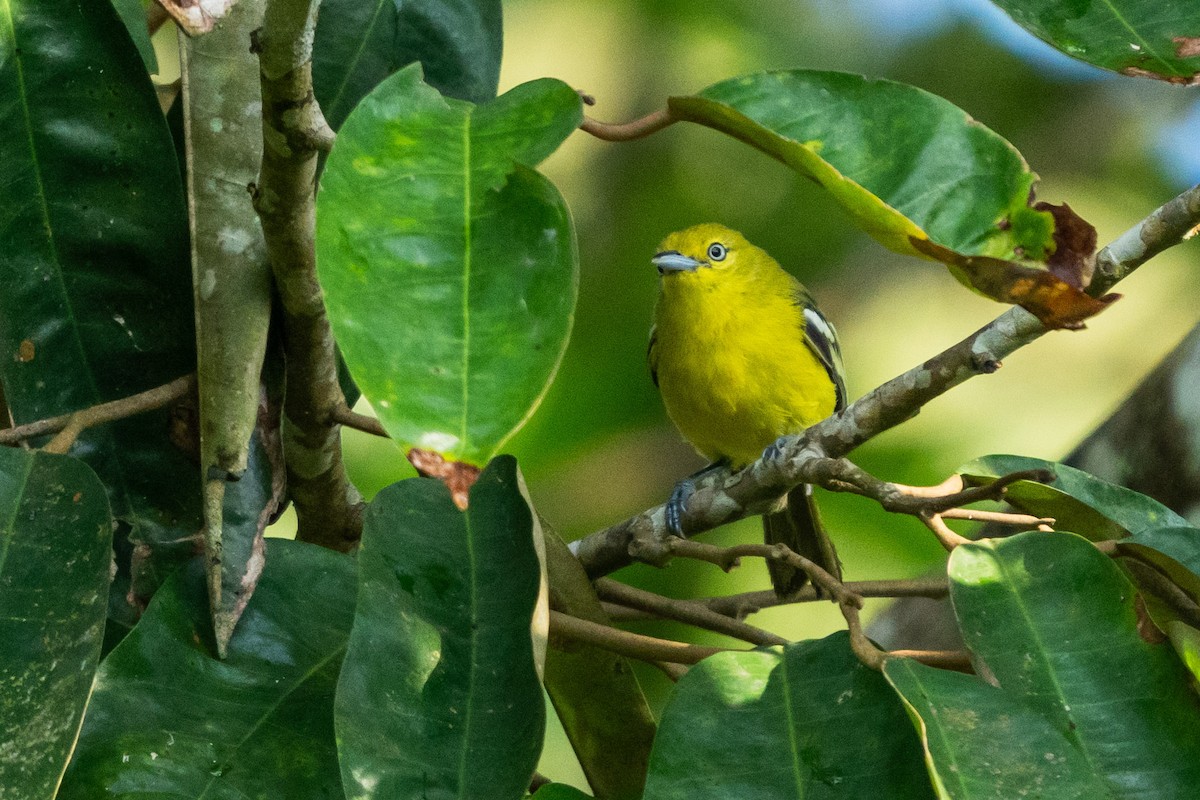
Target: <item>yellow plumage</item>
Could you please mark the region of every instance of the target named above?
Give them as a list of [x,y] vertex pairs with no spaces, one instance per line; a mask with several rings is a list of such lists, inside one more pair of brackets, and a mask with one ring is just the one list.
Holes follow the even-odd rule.
[[[802,286],[767,253],[746,241],[742,235],[718,224],[704,224],[667,236],[659,250],[678,253],[707,265],[688,271],[667,272],[662,279],[649,360],[668,413],[685,438],[711,461],[727,460],[736,468],[755,460],[779,435],[797,433],[832,413],[838,400],[837,384],[814,347],[806,342],[804,304],[812,303]],[[706,259],[707,249],[715,242],[727,249],[723,261]]]
[[[668,413],[685,438],[708,459],[737,469],[760,457],[764,449],[782,435],[797,433],[845,406],[845,390],[837,335],[802,285],[765,252],[728,227],[706,223],[667,236],[653,262],[663,275],[647,359]],[[809,486],[801,486],[789,493],[786,506],[763,517],[766,542],[785,545],[840,577],[836,553],[822,530]],[[769,562],[772,583],[779,596],[791,595],[802,586],[807,576],[782,563]],[[677,487],[667,507],[667,528],[682,536],[681,510],[693,488],[690,477]]]

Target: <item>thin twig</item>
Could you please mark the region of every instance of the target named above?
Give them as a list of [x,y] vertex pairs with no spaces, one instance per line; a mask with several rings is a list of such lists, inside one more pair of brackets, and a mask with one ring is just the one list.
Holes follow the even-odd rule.
[[552,635],[587,643],[635,659],[648,662],[667,662],[685,664],[694,664],[716,653],[728,651],[732,649],[689,644],[633,633],[550,610],[550,630]]
[[379,420],[373,417],[355,412],[343,403],[335,407],[331,412],[330,419],[332,423],[337,424],[379,437],[388,438],[389,435]]
[[[723,615],[740,619],[764,609],[788,604],[827,601],[828,597],[820,595],[813,586],[808,585],[788,598],[780,598],[771,590],[759,591],[701,599],[694,602],[702,603],[710,609]],[[845,588],[859,597],[868,598],[923,597],[939,599],[948,595],[948,581],[944,578],[845,582]]]
[[[1030,312],[1015,306],[957,344],[868,393],[841,412],[807,429],[803,434],[786,438],[768,459],[759,459],[735,474],[718,471],[695,481],[695,490],[686,503],[682,515],[683,529],[690,535],[767,510],[776,499],[800,483],[822,484],[821,473],[830,459],[838,459],[879,434],[913,417],[923,405],[976,375],[994,373],[1004,358],[1043,335],[1047,330]],[[1097,255],[1097,272],[1088,293],[1102,294],[1156,253],[1180,242],[1200,221],[1200,184],[1160,207]],[[668,536],[664,506],[660,505],[573,543],[572,548],[591,577],[599,577],[639,559],[661,564],[669,555],[662,547]]]
[[784,563],[807,574],[812,584],[822,591],[835,602],[861,608],[863,599],[847,589],[843,583],[816,563],[796,553],[783,544],[742,544],[729,547],[720,547],[710,544],[673,537],[666,543],[670,555],[713,563],[727,571],[738,565],[742,557],[754,557]]
[[649,662],[649,663],[660,670],[666,677],[674,683],[677,683],[691,668],[687,665],[670,662],[659,661]]
[[158,387],[133,395],[78,411],[24,424],[16,427],[0,430],[0,446],[13,444],[29,439],[62,431],[74,420],[81,430],[158,409],[178,400],[193,390],[195,386],[195,374],[189,374]]
[[968,543],[972,540],[962,536],[949,528],[938,514],[931,514],[923,513],[916,515],[937,538],[939,542],[948,552],[962,544]]
[[663,109],[627,123],[606,123],[585,117],[579,129],[605,141],[616,142],[629,141],[645,137],[665,128],[676,122],[667,109]]
[[952,508],[944,511],[939,515],[946,519],[953,519],[1023,527],[1034,529],[1051,529],[1056,522],[1055,518],[1039,517],[1027,514],[959,508]]
[[685,623],[761,646],[784,645],[788,640],[762,629],[717,613],[703,605],[692,601],[678,600],[623,584],[610,579],[598,579],[594,584],[597,594],[600,598],[628,607],[651,613],[659,617]]

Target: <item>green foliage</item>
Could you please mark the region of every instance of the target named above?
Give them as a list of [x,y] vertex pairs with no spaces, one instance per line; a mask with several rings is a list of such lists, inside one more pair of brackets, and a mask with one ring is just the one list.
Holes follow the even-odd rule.
[[90,468],[74,458],[0,448],[0,659],[0,759],[0,785],[13,800],[52,797],[69,758],[90,693],[104,629],[112,533],[111,517],[103,486]]
[[922,767],[917,741],[905,728],[904,712],[881,675],[864,667],[850,651],[847,634],[838,633],[819,641],[802,642],[779,649],[722,653],[704,660],[681,680],[664,711],[652,756],[646,788],[646,800],[677,798],[820,798],[863,797],[877,793],[890,798],[924,798],[933,796]]
[[[278,440],[282,348],[265,348],[274,298],[247,185],[257,182],[262,138],[259,75],[250,40],[263,4],[244,0],[208,34],[184,41],[184,97],[173,109],[191,182],[185,196],[172,139],[145,71],[154,63],[138,1],[18,0],[0,6],[0,397],[17,425],[128,396],[195,370],[198,318],[203,436],[188,402],[85,431],[69,457],[0,447],[0,791],[7,797],[527,798],[545,736],[543,681],[597,799],[778,797],[1187,798],[1199,781],[1200,531],[1157,501],[1056,462],[990,455],[959,470],[976,487],[1022,469],[1047,473],[1009,486],[1005,499],[1021,511],[1057,519],[1057,529],[959,545],[948,564],[955,618],[979,675],[962,675],[893,656],[878,674],[858,661],[845,632],[775,648],[723,652],[692,667],[671,690],[657,731],[642,680],[623,655],[554,635],[546,605],[596,624],[611,620],[577,559],[538,523],[514,457],[493,455],[538,406],[571,335],[580,261],[568,204],[538,168],[582,123],[581,100],[571,85],[545,78],[496,96],[502,38],[499,0],[328,0],[315,30],[313,90],[338,136],[321,179],[315,231],[320,283],[344,359],[395,441],[486,467],[461,511],[439,482],[417,478],[385,488],[367,508],[361,549],[353,556],[261,537],[283,491]],[[898,253],[944,261],[987,293],[1026,304],[1050,324],[1073,324],[1105,304],[1082,295],[1080,262],[1090,256],[1087,222],[1031,204],[1036,177],[1014,147],[948,101],[913,86],[825,70],[756,72],[668,102],[672,116],[709,126],[782,162],[813,182],[863,230]],[[1197,72],[1196,13],[1180,3],[998,3],[1062,50],[1112,69],[1186,82]],[[637,281],[617,271],[651,253],[629,223],[645,204],[583,201],[604,315],[592,353],[623,339]],[[626,199],[647,191],[663,220],[708,211],[704,202],[676,195],[673,173],[690,168],[630,147],[586,179]],[[695,54],[745,46],[739,31],[770,12],[757,6],[718,20]],[[756,174],[740,149],[736,164],[703,165],[714,193]],[[202,474],[210,488],[208,532],[222,528],[225,542],[197,560]],[[294,436],[288,468],[319,464],[330,451]],[[560,465],[574,455],[569,439],[542,438],[544,464]],[[586,491],[618,495],[626,464],[617,461]],[[589,794],[557,782],[534,793],[539,800],[577,800]],[[323,131],[303,130],[278,147],[314,148]],[[586,365],[611,398],[608,361]],[[633,461],[654,461],[658,446],[640,444]],[[105,596],[121,624],[104,628]],[[114,526],[118,581],[110,581]]]
[[333,730],[334,693],[354,611],[354,563],[350,558],[305,544],[274,540],[267,551],[267,566],[223,661],[217,661],[207,612],[205,577],[199,562],[175,574],[158,593],[134,630],[104,660],[76,751],[59,795],[63,800],[118,796],[341,798],[341,790]]
[[531,509],[524,495],[515,460],[502,456],[491,463],[471,489],[469,510],[460,512],[443,484],[424,478],[409,479],[381,492],[368,509],[359,561],[359,601],[336,702],[338,744],[347,796],[359,800],[417,796],[417,792],[446,797],[521,798],[527,790],[540,753],[545,720],[531,631],[541,576]]
[[1152,527],[1169,526],[1186,526],[1186,520],[1153,499],[1132,490],[1106,482],[1073,467],[1040,459],[1007,455],[990,455],[970,462],[957,470],[968,485],[985,485],[1004,475],[1032,470],[1045,471],[1050,479],[1045,481],[1018,481],[1006,490],[1005,500],[1016,508],[1036,516],[1053,518],[1058,529],[1072,531],[1096,541],[1117,538]]
[[410,66],[383,82],[348,118],[327,163],[318,200],[317,256],[331,322],[350,371],[391,436],[404,448],[418,447],[476,464],[486,461],[527,417],[540,399],[566,347],[577,285],[577,253],[569,212],[553,185],[532,169],[580,123],[579,98],[566,84],[548,79],[526,84],[483,106],[443,98],[422,82],[420,66]]
[[1065,53],[1088,63],[1128,75],[1155,78],[1181,84],[1195,83],[1200,73],[1200,9],[1191,0],[1107,0],[1103,2],[1080,2],[1074,0],[994,0],[1020,25]]

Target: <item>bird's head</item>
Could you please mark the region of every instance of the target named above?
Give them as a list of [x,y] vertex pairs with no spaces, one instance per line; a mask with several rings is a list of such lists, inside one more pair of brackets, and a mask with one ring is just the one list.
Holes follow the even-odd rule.
[[704,223],[670,234],[660,244],[659,251],[651,260],[664,278],[674,276],[690,276],[695,279],[716,278],[716,273],[737,270],[740,264],[745,267],[753,261],[754,253],[762,251],[752,245],[738,232],[716,223]]

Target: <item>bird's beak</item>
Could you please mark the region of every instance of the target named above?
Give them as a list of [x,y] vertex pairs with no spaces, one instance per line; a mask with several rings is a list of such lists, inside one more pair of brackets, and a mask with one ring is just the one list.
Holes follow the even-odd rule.
[[656,254],[650,261],[657,267],[660,276],[669,272],[695,271],[702,263],[676,251],[664,251]]

